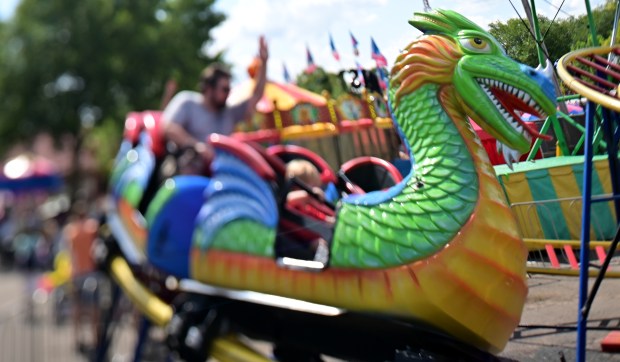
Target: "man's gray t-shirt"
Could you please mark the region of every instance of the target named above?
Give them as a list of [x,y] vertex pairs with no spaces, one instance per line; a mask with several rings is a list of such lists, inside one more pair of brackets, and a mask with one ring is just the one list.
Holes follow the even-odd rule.
[[226,135],[230,135],[233,131],[236,124],[241,121],[247,108],[248,100],[233,106],[225,108],[217,112],[213,112],[205,108],[203,101],[203,95],[197,92],[189,91],[181,91],[172,99],[164,111],[162,117],[165,122],[173,122],[182,126],[190,135],[199,140],[206,140],[211,133],[216,133]]

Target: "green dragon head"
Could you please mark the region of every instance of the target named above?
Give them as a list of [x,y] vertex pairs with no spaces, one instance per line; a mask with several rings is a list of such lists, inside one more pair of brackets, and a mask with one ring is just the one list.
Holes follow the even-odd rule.
[[454,86],[455,94],[466,115],[470,117],[486,131],[499,141],[498,145],[508,163],[529,150],[532,137],[541,136],[520,118],[516,111],[527,112],[542,117],[555,112],[556,103],[553,84],[543,73],[509,58],[500,43],[487,32],[456,12],[445,10],[438,10],[432,13],[414,13],[414,18],[408,22],[425,34],[400,54],[392,71],[391,87],[397,87],[396,96],[396,105],[400,94],[410,93],[425,83]]

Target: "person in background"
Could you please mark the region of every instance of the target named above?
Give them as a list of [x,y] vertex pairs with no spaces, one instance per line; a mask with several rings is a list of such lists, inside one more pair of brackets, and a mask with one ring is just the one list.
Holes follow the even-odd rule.
[[[287,204],[291,207],[301,209],[308,206],[320,209],[322,201],[325,201],[325,193],[321,187],[322,183],[318,169],[309,161],[301,159],[296,159],[287,163],[286,168],[286,179],[296,178],[307,185],[311,190],[321,201],[320,201],[303,189],[294,189],[288,192],[287,197]],[[309,248],[314,254],[313,260],[327,264],[329,257],[329,244],[323,237],[318,237],[310,241]],[[323,219],[327,224],[335,224],[335,217],[332,215],[323,215]]]
[[[309,161],[301,159],[296,159],[286,163],[286,178],[291,179],[294,177],[298,179],[310,187],[315,195],[324,200],[325,196],[324,192],[321,187],[322,185],[320,175],[317,168]],[[307,203],[314,199],[306,190],[300,189],[290,191],[287,195],[287,202],[292,205]]]
[[[208,136],[213,133],[228,135],[232,133],[236,124],[241,121],[249,118],[255,110],[256,105],[262,96],[266,82],[266,72],[268,57],[268,46],[262,35],[259,39],[258,68],[254,77],[256,81],[254,90],[250,98],[234,106],[228,106],[227,101],[231,88],[231,74],[226,68],[218,64],[211,65],[204,69],[200,77],[199,87],[201,93],[190,91],[181,91],[169,102],[162,114],[165,137],[182,149],[193,149],[197,155],[201,156],[203,163],[208,162],[213,158],[214,152],[211,146],[205,142]],[[184,173],[195,173],[191,170]]]
[[[92,254],[92,249],[96,239],[99,222],[88,215],[88,204],[83,200],[77,200],[73,205],[71,218],[65,226],[63,232],[64,239],[68,250],[71,256],[71,270],[73,290],[72,296],[74,309],[73,317],[76,348],[81,352],[85,352],[94,347],[97,340],[98,321],[97,304],[97,293],[98,282],[96,274],[96,266]],[[82,317],[88,318],[92,328],[92,334],[90,343],[85,341],[86,336],[81,332],[80,327]]]

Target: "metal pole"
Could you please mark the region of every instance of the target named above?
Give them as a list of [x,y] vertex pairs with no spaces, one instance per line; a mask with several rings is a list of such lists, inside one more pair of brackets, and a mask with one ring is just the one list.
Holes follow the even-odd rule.
[[546,64],[546,59],[545,54],[543,50],[544,46],[542,36],[540,31],[539,22],[536,11],[535,2],[534,0],[531,0],[531,5],[528,0],[522,0],[523,5],[531,27],[534,33],[535,37],[538,56],[539,60],[539,64],[542,66]]
[[[616,1],[616,6],[614,18],[613,28],[610,42],[610,46],[612,46],[616,44],[616,39],[618,27],[618,23],[620,14],[620,0]],[[611,62],[617,63],[617,55],[616,55],[612,52],[611,51],[608,55],[608,61]]]
[[596,28],[593,17],[589,0],[585,0],[587,15],[590,32],[591,37],[592,41],[592,46],[595,47],[599,46],[597,36]]
[[584,156],[583,188],[582,203],[582,215],[581,238],[579,286],[579,302],[577,332],[577,362],[585,362],[586,350],[585,350],[587,327],[587,316],[584,307],[588,298],[588,283],[589,253],[591,205],[591,190],[592,160],[593,153],[592,146],[594,127],[594,117],[596,106],[594,103],[589,101],[586,106],[586,136]]
[[[522,3],[529,22],[534,34],[535,38],[539,63],[542,66],[546,66],[547,62],[546,54],[548,54],[548,52],[540,31],[539,21],[537,16],[535,2],[534,0],[522,0]],[[558,121],[555,114],[549,116],[555,132],[558,143],[563,155],[568,155],[570,154],[568,146],[564,137],[565,130]],[[552,81],[557,95],[562,94],[556,75],[554,71]],[[560,110],[564,113],[568,113],[566,106],[563,102],[559,103]]]
[[[620,195],[620,179],[618,172],[620,168],[618,162],[618,147],[617,143],[614,143],[614,130],[617,125],[616,119],[607,108],[602,108],[603,116],[603,121],[604,131],[603,133],[607,142],[608,161],[612,184],[612,191],[614,195]],[[620,222],[620,200],[615,199],[614,202],[614,206],[616,213],[616,219],[617,223]]]
[[614,20],[612,34],[610,44],[612,46],[616,44],[616,38],[618,27],[618,19],[620,15],[620,1],[616,1],[616,7]]

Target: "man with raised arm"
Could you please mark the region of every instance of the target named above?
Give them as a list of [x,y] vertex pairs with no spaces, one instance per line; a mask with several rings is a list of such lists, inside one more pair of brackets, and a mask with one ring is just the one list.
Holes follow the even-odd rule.
[[250,98],[234,106],[228,106],[227,101],[231,86],[231,74],[226,68],[218,64],[211,65],[203,70],[200,77],[200,92],[188,91],[179,92],[170,102],[165,109],[162,116],[166,138],[181,148],[193,148],[202,159],[207,162],[213,158],[214,152],[211,146],[205,142],[208,136],[213,133],[228,135],[232,133],[236,124],[241,121],[250,118],[263,94],[266,81],[266,72],[268,56],[268,49],[265,39],[261,35],[259,39],[258,66],[255,88]]

